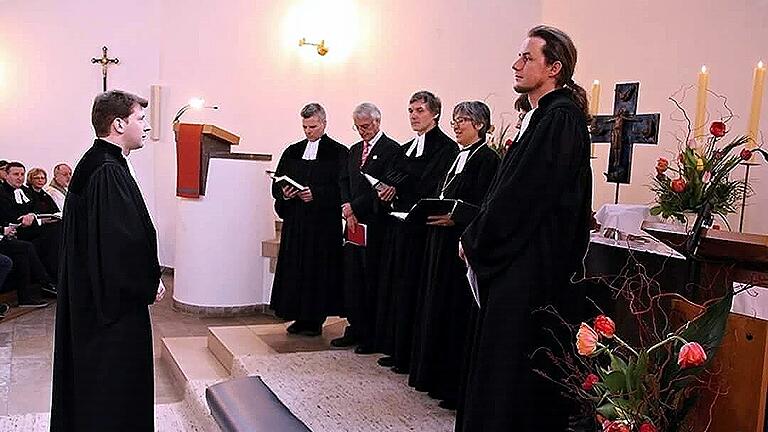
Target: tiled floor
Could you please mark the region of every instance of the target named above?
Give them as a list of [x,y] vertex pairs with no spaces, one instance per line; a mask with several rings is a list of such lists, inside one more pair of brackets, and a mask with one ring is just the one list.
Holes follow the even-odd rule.
[[[7,415],[46,412],[50,409],[51,376],[52,372],[52,353],[55,306],[50,306],[6,322],[0,321],[0,415]],[[266,315],[237,318],[202,318],[185,315],[172,310],[170,299],[173,291],[173,275],[164,273],[163,279],[168,291],[165,299],[158,304],[151,306],[155,355],[155,403],[168,403],[181,400],[182,395],[173,382],[169,371],[160,359],[160,342],[163,337],[184,336],[207,336],[208,326],[225,325],[234,326],[278,323],[282,320]]]

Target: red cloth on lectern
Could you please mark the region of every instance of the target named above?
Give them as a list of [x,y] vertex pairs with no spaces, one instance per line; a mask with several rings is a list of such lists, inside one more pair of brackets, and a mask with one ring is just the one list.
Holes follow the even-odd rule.
[[177,136],[177,196],[188,198],[199,198],[200,194],[201,152],[201,138],[203,125],[197,124],[179,124]]

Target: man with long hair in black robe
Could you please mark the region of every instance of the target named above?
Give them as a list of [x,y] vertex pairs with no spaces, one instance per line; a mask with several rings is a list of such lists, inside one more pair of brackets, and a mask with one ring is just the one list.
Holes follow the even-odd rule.
[[125,156],[143,146],[150,130],[146,117],[147,100],[126,92],[115,90],[98,95],[93,103],[92,120],[97,138],[75,168],[64,210],[62,254],[55,334],[51,420],[51,432],[154,431],[153,343],[148,305],[162,298],[164,291],[160,283],[160,267],[158,262],[156,232],[137,183],[132,174]]
[[[588,243],[591,208],[590,140],[587,128],[588,115],[585,91],[572,80],[577,58],[576,48],[567,34],[555,28],[540,26],[531,29],[513,66],[516,92],[526,94],[533,109],[526,114],[516,141],[505,156],[478,215],[461,237],[462,251],[479,284],[480,307],[464,397],[457,416],[456,430],[468,432],[513,431],[563,431],[567,428],[570,406],[554,383],[539,375],[536,371],[550,372],[554,369],[549,358],[537,347],[554,347],[551,333],[555,320],[538,310],[551,305],[565,318],[577,316],[581,297],[571,278],[580,271]],[[567,345],[573,342],[562,338],[559,342]]]

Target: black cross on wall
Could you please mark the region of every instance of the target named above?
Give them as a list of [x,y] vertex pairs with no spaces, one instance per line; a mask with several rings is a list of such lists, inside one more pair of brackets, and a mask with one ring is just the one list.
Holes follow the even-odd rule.
[[601,143],[610,142],[610,151],[608,169],[605,175],[608,182],[630,184],[633,144],[658,144],[658,130],[660,119],[660,113],[646,114],[636,114],[638,101],[639,83],[634,83],[623,83],[615,85],[615,95],[613,115],[594,115],[590,130],[593,143]]

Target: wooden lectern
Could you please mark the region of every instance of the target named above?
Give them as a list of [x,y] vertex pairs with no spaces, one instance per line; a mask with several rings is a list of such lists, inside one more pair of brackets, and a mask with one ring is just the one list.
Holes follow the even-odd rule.
[[231,146],[239,144],[240,138],[232,133],[213,125],[176,123],[174,127],[177,149],[177,196],[188,198],[198,198],[205,195],[210,158],[255,160],[260,161],[270,161],[272,156],[260,154],[232,153]]
[[[711,409],[711,423],[708,430],[714,432],[765,432],[766,404],[768,396],[768,321],[743,315],[730,313],[721,346],[710,369],[716,375],[715,380],[721,391],[713,405],[714,392],[704,393],[693,409],[689,418],[695,423],[694,430],[705,430]],[[703,232],[697,255],[702,265],[699,280],[694,280],[688,289],[696,302],[700,304],[725,293],[736,282],[768,287],[768,236],[756,234],[747,234],[709,229]],[[643,229],[682,253],[687,236],[683,228],[666,224],[644,223]],[[673,316],[681,323],[693,319],[704,309],[700,306],[681,300],[672,300]]]

